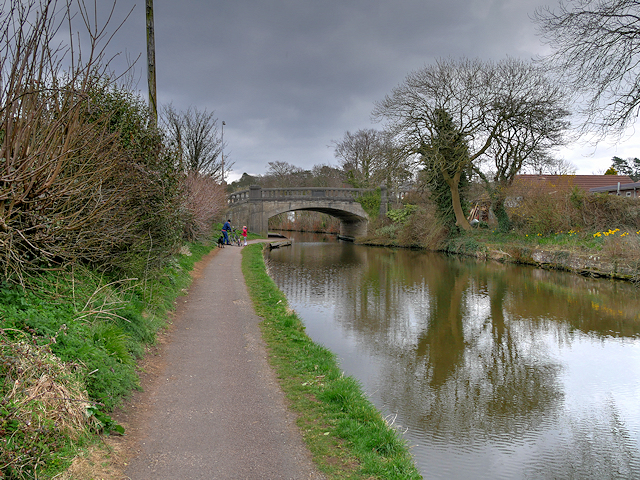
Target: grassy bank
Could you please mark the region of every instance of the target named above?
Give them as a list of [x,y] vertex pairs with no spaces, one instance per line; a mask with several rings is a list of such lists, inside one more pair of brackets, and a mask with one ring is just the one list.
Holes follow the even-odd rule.
[[[543,209],[537,202],[523,213],[512,212],[515,219],[513,228],[507,232],[500,232],[496,225],[484,224],[469,231],[450,232],[438,218],[432,205],[407,205],[402,208],[390,211],[386,217],[378,217],[369,225],[369,234],[357,241],[362,244],[423,249],[461,255],[466,255],[508,263],[528,264],[545,268],[566,270],[581,274],[629,280],[640,282],[640,210],[637,203],[623,198],[606,196],[602,197],[585,197],[577,206],[569,200],[563,204],[550,203]],[[561,216],[554,209],[562,211]]]
[[264,320],[262,324],[263,336],[268,346],[271,364],[279,376],[280,382],[293,410],[298,414],[298,424],[320,470],[330,479],[420,479],[407,445],[396,428],[388,422],[370,402],[355,379],[345,376],[339,367],[334,355],[325,348],[312,342],[305,332],[304,326],[297,314],[288,308],[286,298],[266,272],[261,245],[256,244],[244,249],[242,268],[256,311]]
[[165,323],[177,297],[183,293],[191,280],[189,273],[193,267],[212,247],[203,245],[188,245],[160,271],[149,272],[142,278],[111,278],[86,268],[79,267],[29,278],[25,287],[4,283],[0,288],[0,478],[15,479],[50,478],[65,470],[79,450],[99,440],[100,435],[118,427],[109,417],[110,411],[139,386],[135,363],[154,341],[156,333]]
[[612,229],[607,231],[589,232],[572,231],[530,235],[526,234],[493,232],[489,230],[475,230],[449,240],[441,250],[449,253],[460,254],[507,263],[525,264],[550,269],[564,270],[583,275],[611,278],[636,282],[640,281],[640,232],[632,229]]

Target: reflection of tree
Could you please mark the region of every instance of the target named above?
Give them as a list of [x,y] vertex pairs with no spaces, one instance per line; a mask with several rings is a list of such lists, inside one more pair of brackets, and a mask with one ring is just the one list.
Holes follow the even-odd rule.
[[513,283],[509,295],[508,310],[515,316],[543,322],[547,321],[562,322],[572,329],[579,330],[585,333],[604,337],[617,336],[624,337],[636,335],[640,330],[640,298],[633,286],[625,282],[600,280],[554,271],[548,271],[526,267],[512,267],[505,270],[502,274],[508,283]]
[[280,282],[290,298],[321,298],[334,306],[335,321],[373,355],[386,358],[381,375],[375,387],[388,410],[400,412],[418,430],[463,436],[475,434],[512,435],[518,425],[534,430],[556,412],[562,393],[557,380],[560,366],[547,353],[553,338],[559,344],[571,343],[574,329],[600,335],[611,335],[612,327],[625,335],[636,335],[640,330],[637,313],[640,309],[640,303],[634,290],[618,283],[598,281],[558,272],[457,259],[421,252],[367,248],[350,245],[345,249],[319,246],[318,253],[307,247],[277,254],[295,257],[303,265],[286,271],[286,281]]
[[462,303],[463,295],[468,285],[468,274],[456,268],[446,271],[446,266],[439,273],[439,280],[432,285],[431,293],[433,297],[429,314],[429,320],[428,328],[423,331],[418,340],[416,351],[416,359],[423,359],[429,362],[429,383],[434,388],[440,387],[457,368],[464,353],[465,347],[463,332],[463,320]]
[[[532,464],[526,471],[525,478],[555,478],[559,479],[580,478],[615,479],[640,479],[640,465],[637,460],[640,456],[636,437],[629,430],[626,423],[612,400],[608,399],[598,410],[596,417],[591,412],[582,418],[568,417],[557,419],[554,426],[565,432],[568,439],[550,438],[539,446],[538,456],[548,460],[537,464]],[[550,459],[561,459],[561,461],[548,461]]]
[[[539,333],[539,327],[530,322],[511,322],[504,307],[511,287],[503,276],[487,275],[487,268],[473,267],[449,275],[450,279],[441,281],[433,290],[434,304],[443,303],[443,308],[434,307],[427,330],[421,334],[413,355],[401,355],[399,360],[387,362],[380,389],[385,406],[392,411],[402,410],[405,418],[410,418],[412,427],[438,435],[455,435],[460,440],[470,435],[496,435],[513,433],[516,425],[527,424],[529,428],[535,428],[554,410],[561,395],[557,380],[559,366],[543,356],[547,346],[536,339]],[[476,301],[483,303],[483,308],[477,309]]]

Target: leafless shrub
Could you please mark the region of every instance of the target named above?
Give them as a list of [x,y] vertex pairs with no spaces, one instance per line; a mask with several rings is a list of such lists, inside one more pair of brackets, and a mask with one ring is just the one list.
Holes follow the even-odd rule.
[[212,227],[214,222],[226,208],[226,193],[224,187],[215,181],[211,176],[205,175],[198,175],[197,172],[193,172],[185,177],[184,182],[185,184],[183,202],[184,220],[184,229],[185,239],[189,241],[210,237]]
[[584,196],[581,202],[575,205],[579,211],[581,221],[585,224],[585,228],[597,231],[618,228],[640,229],[640,202],[636,199],[632,199],[611,195],[598,194]]
[[222,131],[225,122],[221,122],[221,129],[219,130],[217,118],[214,111],[200,110],[196,107],[189,107],[186,111],[180,112],[175,109],[171,103],[162,108],[160,121],[166,133],[168,142],[178,151],[180,170],[189,173],[197,173],[223,179],[233,164],[223,157],[225,145],[223,144]]
[[640,258],[640,240],[636,234],[624,235],[624,232],[621,234],[617,231],[616,233],[605,237],[603,243],[602,251],[607,257],[617,259],[630,259],[635,260],[635,268],[637,269],[638,265],[637,264]]
[[517,184],[510,190],[511,206],[507,209],[514,226],[525,233],[539,233],[544,234],[570,230],[570,220],[568,198],[566,192],[538,184],[527,185]]
[[640,203],[635,199],[630,199],[613,195],[591,194],[578,189],[554,188],[547,185],[526,184],[528,185],[518,185],[511,190],[512,205],[509,211],[515,227],[524,233],[546,234],[571,231],[569,230],[597,232],[616,228],[634,230],[640,229]]
[[442,248],[447,238],[448,231],[437,217],[434,204],[430,203],[419,207],[417,210],[408,217],[399,234],[399,245],[414,246],[418,245],[431,250],[438,250]]
[[109,266],[124,265],[128,260],[126,253],[138,253],[146,249],[166,247],[166,241],[162,241],[167,222],[176,217],[172,200],[175,190],[163,156],[159,134],[145,126],[146,110],[126,96],[119,95],[107,74],[103,57],[106,29],[93,22],[82,0],[76,6],[89,37],[89,51],[75,52],[71,39],[67,48],[51,49],[54,39],[64,25],[71,27],[71,0],[8,0],[0,17],[0,258],[5,277],[23,277],[25,271],[48,268],[79,261]]

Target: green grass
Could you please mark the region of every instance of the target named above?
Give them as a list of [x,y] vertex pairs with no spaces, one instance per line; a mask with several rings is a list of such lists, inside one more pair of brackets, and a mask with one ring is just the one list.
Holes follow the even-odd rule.
[[[597,252],[601,251],[607,240],[611,241],[615,241],[621,234],[617,232],[617,234],[605,235],[606,232],[578,232],[574,231],[562,232],[558,232],[547,234],[525,234],[514,232],[502,233],[502,232],[487,230],[474,230],[464,235],[470,238],[474,238],[479,242],[487,244],[519,245],[531,247],[543,247],[565,249],[575,251],[592,251]],[[632,237],[637,236],[637,232],[632,232],[628,235]]]
[[244,248],[242,267],[246,282],[257,312],[264,320],[262,324],[263,336],[269,348],[270,361],[279,376],[280,382],[292,408],[298,414],[298,424],[320,470],[330,479],[400,479],[405,480],[422,478],[416,468],[406,443],[399,432],[383,418],[363,392],[357,380],[344,375],[338,365],[334,354],[325,348],[316,344],[306,335],[304,326],[297,314],[288,308],[286,298],[266,272],[262,251],[262,246],[258,244]]
[[[83,267],[60,271],[28,279],[26,287],[5,283],[0,285],[0,399],[0,438],[10,438],[11,442],[0,445],[0,478],[44,478],[42,472],[53,475],[66,469],[78,448],[87,443],[89,432],[100,433],[106,426],[113,427],[107,414],[139,386],[135,362],[155,340],[156,332],[164,326],[178,296],[184,293],[191,280],[189,271],[213,247],[202,245],[188,245],[188,249],[168,262],[161,271],[147,272],[144,278],[134,279],[112,278]],[[75,433],[60,428],[61,419],[68,415],[64,406],[43,407],[39,400],[28,400],[18,404],[25,395],[15,397],[13,386],[18,381],[18,394],[25,392],[41,378],[41,374],[68,370],[71,383],[79,382],[81,386],[74,389],[89,394],[81,416],[91,413],[91,421]],[[31,345],[41,353],[30,357],[16,353],[24,350],[23,344]],[[16,368],[16,359],[31,358],[31,363]],[[70,382],[58,375],[57,386],[67,388]],[[14,459],[19,459],[20,468],[16,471]],[[29,376],[22,375],[26,371],[34,373]]]

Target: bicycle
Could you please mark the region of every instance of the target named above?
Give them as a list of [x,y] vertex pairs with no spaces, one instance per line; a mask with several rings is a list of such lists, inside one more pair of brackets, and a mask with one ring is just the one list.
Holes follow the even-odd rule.
[[229,240],[232,246],[233,245],[242,246],[242,240],[240,234],[239,236],[234,227],[229,234]]

